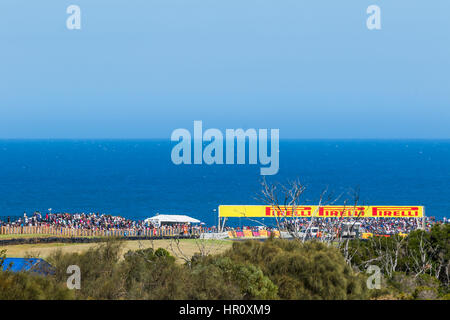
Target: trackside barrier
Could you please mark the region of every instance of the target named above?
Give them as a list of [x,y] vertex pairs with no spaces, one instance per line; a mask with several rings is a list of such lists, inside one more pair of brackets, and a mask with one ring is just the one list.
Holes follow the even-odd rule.
[[252,231],[250,230],[243,230],[244,237],[251,237],[249,238],[253,237]]
[[200,234],[200,239],[221,240],[222,240],[230,237],[228,232],[222,232],[220,233],[204,233]]
[[236,237],[240,238],[238,237],[244,237],[244,233],[241,231],[236,231]]
[[[247,230],[237,231],[228,231],[228,238],[232,239],[237,238],[266,238],[271,236],[271,231],[265,230],[264,229],[257,231],[251,231],[253,230],[245,229]],[[273,235],[276,239],[280,237],[280,231],[272,231]]]

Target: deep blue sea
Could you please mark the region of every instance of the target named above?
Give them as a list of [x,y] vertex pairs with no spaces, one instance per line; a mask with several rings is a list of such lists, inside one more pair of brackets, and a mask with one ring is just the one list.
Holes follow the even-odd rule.
[[[257,199],[260,191],[260,165],[174,165],[171,160],[171,149],[175,143],[161,140],[4,140],[0,142],[0,216],[20,216],[25,211],[29,214],[36,210],[46,213],[49,207],[55,212],[98,212],[124,216],[135,219],[144,219],[157,213],[186,214],[197,218],[210,225],[217,223],[217,207],[221,204],[261,204]],[[343,194],[343,200],[350,189],[360,188],[360,204],[371,205],[425,205],[427,216],[450,217],[450,140],[405,140],[401,141],[371,140],[286,140],[280,142],[280,169],[277,175],[268,177],[269,182],[284,182],[298,177],[307,187],[303,199],[305,204],[317,203],[320,193],[326,187],[336,194]],[[235,221],[236,224],[248,224],[243,221]]]

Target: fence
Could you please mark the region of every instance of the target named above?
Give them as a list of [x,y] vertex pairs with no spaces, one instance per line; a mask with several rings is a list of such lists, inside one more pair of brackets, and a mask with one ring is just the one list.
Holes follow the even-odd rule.
[[197,228],[189,229],[187,230],[181,227],[173,228],[150,228],[141,230],[127,229],[113,229],[107,230],[85,229],[76,229],[59,227],[45,226],[20,226],[15,227],[9,226],[2,226],[0,229],[0,235],[46,235],[66,237],[128,237],[135,236],[149,237],[153,236],[158,237],[166,237],[182,235],[200,235],[203,231]]

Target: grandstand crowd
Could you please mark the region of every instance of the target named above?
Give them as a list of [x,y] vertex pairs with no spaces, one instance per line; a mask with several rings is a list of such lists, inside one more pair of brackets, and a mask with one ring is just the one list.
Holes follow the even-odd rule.
[[[422,227],[422,220],[414,218],[344,218],[340,219],[332,218],[315,218],[311,222],[311,218],[296,218],[298,219],[286,220],[281,223],[284,228],[290,230],[301,230],[305,228],[317,227],[321,231],[324,233],[333,233],[340,222],[353,223],[360,223],[363,231],[375,234],[391,235],[401,233],[408,233]],[[423,226],[425,230],[429,230],[438,221],[433,217],[425,217],[424,225]],[[443,223],[447,222],[446,218],[444,218]]]
[[[187,226],[178,224],[162,226],[162,227],[152,225],[140,220],[136,221],[119,216],[91,213],[47,213],[43,214],[37,211],[30,216],[24,213],[22,217],[12,219],[9,217],[3,220],[0,219],[0,226],[13,227],[23,227],[27,226],[63,228],[87,230],[133,230],[137,232],[155,228],[182,228]],[[389,235],[401,233],[408,233],[422,226],[422,220],[411,218],[358,218],[357,220],[365,232],[369,232],[375,234],[384,234]],[[335,218],[314,218],[312,222],[310,218],[296,218],[294,219],[284,219],[280,223],[280,228],[290,230],[294,229],[299,230],[312,227],[317,227],[322,233],[333,233],[336,229],[338,220]],[[189,225],[189,230],[198,230],[209,233],[217,232],[217,226],[212,226],[208,227],[203,225]],[[426,217],[424,223],[425,229],[430,229],[434,224],[439,223],[434,217]],[[249,229],[254,230],[259,229],[262,227],[250,226],[245,226],[236,228],[230,227],[226,227],[224,231]],[[353,218],[344,218],[346,222],[356,222]],[[271,230],[276,230],[276,227],[264,227],[264,229]],[[449,222],[445,217],[443,223]]]
[[[0,220],[0,226],[11,227],[44,227],[65,228],[79,230],[89,230],[102,231],[121,230],[134,231],[138,235],[145,230],[158,228],[141,220],[136,221],[119,216],[95,213],[47,213],[43,214],[37,211],[30,216],[24,213],[23,217],[19,217],[15,219],[8,217],[4,221]],[[186,225],[178,224],[173,224],[158,227],[162,229],[179,229],[186,228]],[[191,233],[202,227],[195,225],[190,225],[188,231]]]
[[120,229],[138,229],[143,227],[144,225],[142,221],[135,221],[118,216],[91,213],[87,214],[83,213],[76,213],[72,214],[68,213],[50,213],[42,214],[36,210],[29,218],[25,212],[23,216],[13,220],[9,216],[6,221],[1,222],[1,226],[33,226],[60,227],[78,229],[97,229],[101,230]]

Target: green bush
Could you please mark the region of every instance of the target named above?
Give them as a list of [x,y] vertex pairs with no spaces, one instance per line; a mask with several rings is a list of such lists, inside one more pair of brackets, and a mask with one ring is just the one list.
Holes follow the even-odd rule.
[[242,263],[247,262],[259,267],[262,271],[278,288],[278,294],[281,299],[366,299],[369,295],[364,276],[354,273],[346,263],[338,250],[318,242],[310,242],[302,243],[298,241],[278,240],[270,240],[265,242],[249,241],[238,243],[234,243],[232,248],[223,255],[235,261]]
[[[426,238],[433,263],[448,263],[448,239],[444,239],[448,234],[448,227],[439,227],[426,234],[418,232],[412,234],[404,241],[405,247],[400,250],[398,269],[389,278],[383,275],[382,290],[368,290],[366,283],[366,275],[348,266],[340,249],[314,241],[305,242],[271,239],[264,242],[254,241],[234,242],[232,248],[219,255],[195,255],[190,262],[182,265],[164,248],[129,251],[123,255],[122,242],[115,240],[107,241],[80,254],[56,252],[47,260],[55,267],[55,275],[44,277],[26,273],[0,272],[0,299],[231,299],[425,299],[448,298],[448,288],[443,284],[444,277],[433,274],[435,267],[419,275],[413,274],[408,264],[420,240]],[[349,249],[358,251],[352,262],[353,266],[378,256],[380,248],[388,250],[395,244],[396,238],[379,239],[376,249],[370,242],[351,241]],[[71,265],[78,265],[81,271],[81,290],[70,290],[66,289],[67,269]],[[0,252],[0,263],[6,253]],[[372,264],[379,263],[375,259]]]
[[81,290],[75,290],[76,298],[85,299],[120,299],[123,295],[124,280],[117,271],[118,269],[122,244],[118,241],[107,241],[81,254],[76,253],[64,254],[59,250],[49,257],[48,261],[55,267],[56,272],[55,277],[56,281],[65,284],[69,275],[67,273],[67,267],[71,265],[76,265],[80,268],[81,274]]
[[219,257],[215,256],[204,258],[195,262],[192,269],[194,296],[191,298],[206,299],[276,299],[278,289],[268,277],[264,275],[260,268],[251,264],[234,262],[229,257]]
[[0,272],[0,300],[52,300],[73,299],[74,297],[73,293],[63,285],[54,281],[54,279],[25,272],[14,273],[12,272],[6,271],[4,272]]
[[[374,265],[378,265],[381,269],[383,274],[391,278],[391,285],[395,286],[399,281],[395,279],[400,273],[407,277],[403,280],[407,283],[412,281],[409,276],[420,279],[425,277],[427,281],[432,277],[438,285],[438,292],[441,297],[449,292],[449,281],[446,270],[450,264],[450,224],[438,224],[433,226],[429,232],[421,230],[417,230],[412,232],[404,239],[400,237],[378,238],[374,238],[367,241],[359,240],[350,241],[349,246],[349,250],[352,256],[351,264],[363,270],[367,265],[367,261]],[[397,262],[395,266],[395,270],[392,270],[392,265],[386,264],[381,257],[390,256],[394,259],[397,258]],[[405,289],[407,294],[412,294],[414,290]],[[396,258],[394,252],[398,253]]]
[[124,280],[124,298],[129,299],[186,299],[188,294],[188,286],[190,282],[190,278],[188,273],[184,266],[181,266],[175,263],[175,258],[169,254],[169,252],[163,249],[158,249],[154,252],[151,248],[146,250],[130,251],[125,255],[125,259],[120,265],[119,273]]

